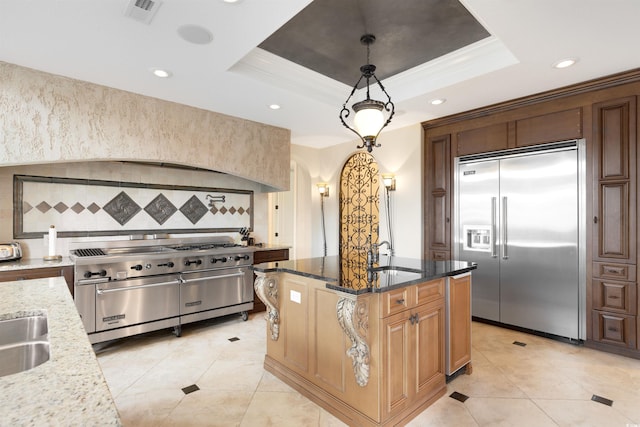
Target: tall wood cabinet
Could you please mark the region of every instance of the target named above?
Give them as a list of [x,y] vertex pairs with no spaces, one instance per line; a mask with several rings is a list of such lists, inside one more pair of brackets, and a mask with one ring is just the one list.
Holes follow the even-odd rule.
[[435,258],[451,256],[454,243],[451,213],[454,209],[453,190],[453,164],[456,157],[575,139],[584,139],[586,151],[586,265],[583,270],[585,282],[581,291],[587,304],[580,320],[586,325],[585,345],[603,350],[640,358],[640,317],[638,313],[640,298],[637,281],[638,245],[638,133],[640,86],[640,68],[625,72],[421,123],[424,133],[424,256]]
[[636,274],[637,252],[636,248],[637,158],[637,103],[635,95],[593,104],[594,198],[596,208],[593,219],[593,261],[591,286],[592,302],[592,339],[599,343],[633,349],[637,349],[637,291]]
[[426,161],[429,167],[426,172],[427,176],[425,188],[426,192],[425,197],[428,201],[427,212],[427,227],[426,240],[428,249],[427,258],[445,260],[451,258],[451,146],[450,135],[446,134],[429,138],[426,147]]

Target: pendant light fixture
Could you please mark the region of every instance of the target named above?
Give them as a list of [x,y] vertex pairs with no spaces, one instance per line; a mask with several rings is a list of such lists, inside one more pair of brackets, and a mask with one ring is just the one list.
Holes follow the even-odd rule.
[[[376,66],[370,63],[370,45],[374,43],[376,39],[374,35],[370,34],[365,34],[360,39],[361,43],[367,46],[367,64],[360,67],[361,75],[345,102],[339,115],[340,120],[345,127],[355,133],[362,140],[362,145],[358,145],[357,148],[366,148],[369,153],[375,147],[381,147],[376,141],[381,130],[389,124],[394,114],[394,105],[384,87],[375,75]],[[349,126],[345,121],[351,115],[351,111],[347,108],[347,104],[354,94],[363,78],[366,79],[366,99],[355,103],[351,107],[354,113],[353,126]],[[387,98],[387,102],[375,100],[370,98],[370,81],[372,78],[378,85],[382,92]],[[385,120],[385,111],[389,114]]]

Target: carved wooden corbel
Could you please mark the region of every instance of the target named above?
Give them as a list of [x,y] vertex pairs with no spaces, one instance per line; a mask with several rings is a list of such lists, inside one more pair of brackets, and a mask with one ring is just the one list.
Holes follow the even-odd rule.
[[355,377],[357,384],[362,387],[366,386],[369,378],[370,360],[370,350],[365,338],[361,332],[367,333],[368,327],[368,304],[364,301],[359,302],[353,298],[341,297],[338,302],[336,308],[337,319],[344,332],[352,342],[352,346],[347,351],[347,355],[351,358]]
[[271,333],[271,338],[273,341],[277,341],[279,337],[279,322],[280,324],[278,301],[278,284],[276,278],[271,275],[267,276],[265,273],[259,272],[255,272],[257,276],[254,285],[254,289],[257,295],[267,308],[267,313],[264,318],[269,322],[269,326]]

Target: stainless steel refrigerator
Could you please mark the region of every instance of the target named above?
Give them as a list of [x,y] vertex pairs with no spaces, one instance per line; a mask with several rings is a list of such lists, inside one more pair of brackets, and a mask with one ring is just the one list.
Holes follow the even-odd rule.
[[454,252],[458,259],[477,262],[479,268],[473,272],[472,313],[474,317],[573,339],[585,339],[585,320],[584,179],[584,140],[546,146],[544,151],[528,149],[503,152],[497,156],[469,156],[456,159],[454,187],[456,194],[454,208],[456,225]]

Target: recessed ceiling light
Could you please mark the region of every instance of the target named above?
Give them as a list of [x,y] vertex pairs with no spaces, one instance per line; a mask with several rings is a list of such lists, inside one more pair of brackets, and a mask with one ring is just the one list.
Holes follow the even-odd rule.
[[167,78],[171,76],[172,74],[171,72],[163,69],[155,68],[151,68],[150,71],[157,77],[163,78]]
[[578,60],[575,58],[568,58],[557,61],[553,65],[554,68],[561,69],[569,67],[575,64]]
[[242,0],[223,0],[223,2],[228,3],[238,3]]
[[273,104],[269,105],[269,108],[273,110],[278,110],[282,107],[280,105],[276,104]]
[[178,27],[177,31],[180,37],[186,41],[195,44],[206,44],[210,43],[213,39],[213,35],[210,31],[205,28],[201,26],[190,24],[186,24]]
[[442,98],[438,98],[430,101],[431,104],[434,105],[440,105],[446,102],[446,99]]

